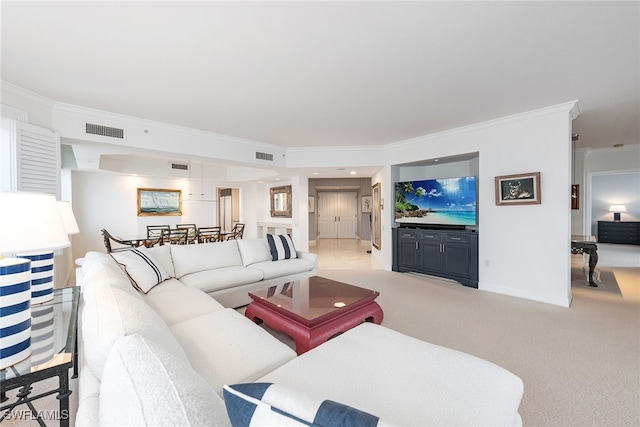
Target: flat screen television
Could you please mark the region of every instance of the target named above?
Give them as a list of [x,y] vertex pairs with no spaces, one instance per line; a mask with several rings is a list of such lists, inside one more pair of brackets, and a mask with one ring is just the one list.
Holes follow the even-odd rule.
[[477,224],[476,197],[477,193],[475,176],[465,176],[453,178],[420,180],[400,182],[395,183],[395,221],[400,224],[454,226],[473,226]]

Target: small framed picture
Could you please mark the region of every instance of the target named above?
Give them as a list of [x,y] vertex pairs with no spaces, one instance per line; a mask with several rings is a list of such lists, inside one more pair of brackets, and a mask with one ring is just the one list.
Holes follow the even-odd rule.
[[313,196],[308,196],[308,212],[310,213],[314,213],[315,211],[315,197]]
[[361,209],[362,213],[370,213],[372,210],[372,196],[363,196],[361,199]]
[[541,204],[540,183],[540,172],[500,176],[495,177],[495,189],[496,205],[512,205]]
[[571,206],[572,210],[576,210],[579,209],[579,185],[574,183],[571,187]]

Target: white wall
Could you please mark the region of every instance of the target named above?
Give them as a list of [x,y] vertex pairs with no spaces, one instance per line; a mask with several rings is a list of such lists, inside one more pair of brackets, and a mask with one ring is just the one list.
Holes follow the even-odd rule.
[[[419,160],[477,152],[479,157],[478,197],[479,263],[479,289],[541,301],[568,307],[571,299],[570,280],[570,219],[571,111],[575,104],[569,104],[488,122],[398,144],[389,148],[387,155],[392,166]],[[529,172],[541,172],[541,205],[496,206],[494,176]],[[383,244],[385,268],[391,269],[391,245]],[[389,243],[391,234],[389,229],[383,231],[383,239]],[[393,181],[383,181],[383,188],[390,188]],[[387,198],[390,190],[383,190]]]
[[[392,166],[432,158],[479,153],[479,185],[480,289],[518,296],[565,306],[570,303],[570,246],[571,122],[574,117],[575,102],[379,147],[342,147],[307,149],[289,149],[202,132],[59,104],[49,105],[49,101],[27,93],[17,94],[9,90],[7,99],[3,84],[3,102],[28,111],[30,122],[58,130],[66,138],[105,142],[98,137],[91,139],[84,135],[84,122],[93,117],[103,118],[102,124],[126,127],[126,144],[142,150],[163,151],[220,159],[226,159],[250,167],[261,164],[253,158],[254,150],[272,150],[276,155],[276,164],[291,167],[310,167],[335,166],[337,161],[343,164],[381,167],[372,178],[372,183],[381,182],[385,207],[382,213],[382,250],[371,252],[387,269],[391,268],[391,225],[393,221],[393,183],[398,178]],[[146,224],[159,223],[156,217],[137,217],[136,187],[185,188],[184,180],[134,177],[96,172],[74,171],[73,176],[73,203],[81,231],[74,239],[74,257],[82,256],[87,250],[104,250],[100,230],[104,227],[118,236],[144,235]],[[540,171],[542,204],[522,206],[494,206],[494,176]],[[268,219],[268,187],[262,184],[248,184],[241,192],[241,213],[247,223]],[[294,177],[291,182],[294,187],[294,221],[299,229],[296,245],[302,250],[308,239],[306,178]],[[162,217],[162,223],[202,222],[200,207],[185,204],[183,217]],[[590,162],[586,161],[585,170],[590,170]]]
[[[114,236],[125,238],[133,238],[146,235],[146,225],[167,224],[173,226],[180,223],[195,223],[201,226],[215,226],[217,222],[217,201],[192,201],[184,200],[184,195],[189,187],[189,181],[184,179],[174,179],[128,176],[103,172],[85,171],[72,171],[72,200],[73,208],[80,231],[73,239],[73,258],[81,257],[88,251],[106,251],[100,230],[104,228]],[[137,216],[137,188],[158,188],[181,189],[183,193],[182,216]]]

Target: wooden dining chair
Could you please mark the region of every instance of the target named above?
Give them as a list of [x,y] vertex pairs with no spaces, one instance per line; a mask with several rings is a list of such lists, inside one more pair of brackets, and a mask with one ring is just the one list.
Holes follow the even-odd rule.
[[199,227],[197,235],[197,239],[198,243],[203,243],[216,242],[221,240],[221,227]]
[[229,234],[227,236],[226,240],[238,239],[242,239],[244,229],[245,225],[244,223],[236,223]]
[[170,226],[168,225],[148,225],[147,228],[147,238],[151,239],[160,238],[158,237],[168,238],[169,236],[168,235],[170,230]]
[[176,230],[186,230],[186,233],[185,240],[187,244],[192,244],[197,242],[197,229],[196,224],[177,224],[176,226]]

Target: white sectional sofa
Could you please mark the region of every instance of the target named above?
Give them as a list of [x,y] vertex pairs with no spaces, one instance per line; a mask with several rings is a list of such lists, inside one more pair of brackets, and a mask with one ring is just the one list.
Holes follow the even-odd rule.
[[[215,280],[208,281],[199,272],[238,267],[239,265],[198,270],[207,264],[202,258],[211,255],[203,244],[144,251],[155,264],[165,264],[167,276],[182,274],[179,280],[174,277],[159,281],[144,293],[132,286],[138,272],[129,277],[110,255],[94,252],[87,253],[78,270],[78,282],[82,287],[80,331],[79,405],[76,426],[115,425],[230,426],[230,416],[238,426],[251,419],[252,425],[282,425],[280,418],[289,412],[302,419],[310,412],[312,421],[317,403],[322,409],[328,400],[371,414],[375,425],[493,425],[518,425],[522,422],[517,411],[523,392],[522,381],[510,372],[479,358],[414,339],[379,325],[365,323],[300,356],[286,345],[233,309],[227,308],[211,296],[231,286],[250,288],[257,282],[235,284],[231,274],[219,274],[220,281],[227,280],[227,287],[215,289]],[[332,419],[326,424],[362,425],[362,418],[352,417],[356,410],[328,412],[333,417],[348,417],[338,421]],[[244,394],[244,386],[262,389],[258,395]],[[266,277],[279,268],[263,265],[261,269]],[[214,262],[225,265],[234,257],[225,255]],[[281,412],[270,411],[271,406],[277,406]],[[263,285],[268,286],[270,278],[265,278]],[[173,261],[173,271],[166,262]],[[253,262],[242,268],[253,268]]]

